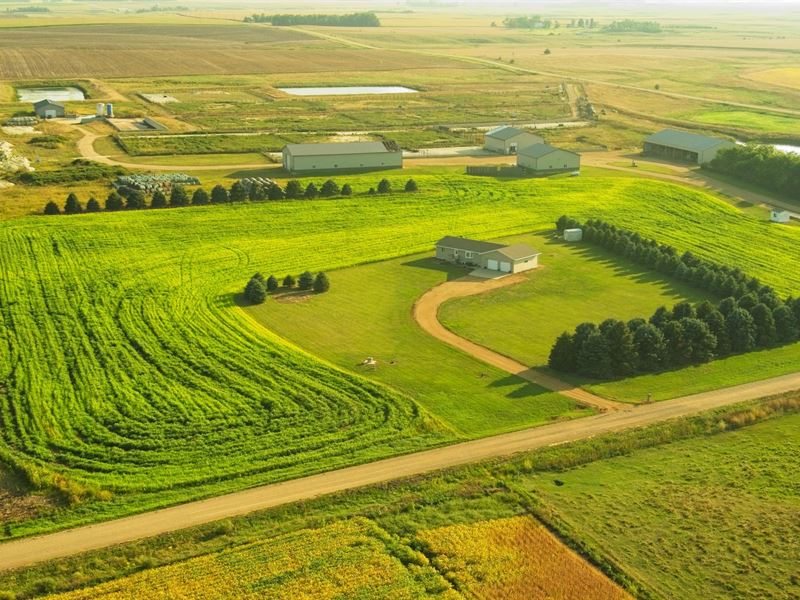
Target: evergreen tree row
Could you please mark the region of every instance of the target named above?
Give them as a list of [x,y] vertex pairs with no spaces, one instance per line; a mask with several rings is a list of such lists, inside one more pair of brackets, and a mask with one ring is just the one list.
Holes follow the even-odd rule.
[[266,300],[268,293],[276,292],[281,288],[288,290],[296,288],[306,291],[313,291],[317,293],[322,293],[330,290],[330,282],[325,272],[320,272],[315,275],[309,271],[305,271],[296,278],[290,274],[285,276],[280,284],[274,274],[265,279],[261,273],[255,273],[250,279],[244,289],[244,295],[247,301],[252,304],[261,304]]
[[318,26],[355,27],[380,27],[380,21],[374,12],[359,12],[361,13],[339,14],[283,14],[269,15],[264,13],[251,15],[244,18],[244,22],[259,23],[270,23],[276,26],[309,25]]
[[[161,190],[157,190],[151,195],[149,205],[147,195],[141,190],[122,186],[111,192],[105,201],[105,211],[132,210],[148,208],[159,208],[221,204],[236,202],[328,197],[341,196],[345,197],[353,195],[353,188],[347,183],[340,187],[333,179],[329,179],[318,187],[313,181],[304,187],[298,180],[290,180],[284,189],[275,182],[265,185],[253,182],[247,184],[237,180],[229,189],[219,184],[212,189],[210,195],[204,188],[198,188],[190,195],[184,187],[176,184],[172,186],[168,196]],[[63,208],[63,214],[79,214],[83,212],[99,212],[101,208],[100,203],[94,198],[90,198],[84,207],[75,193],[69,193]],[[369,188],[367,195],[392,193],[391,181],[382,179],[376,188]],[[62,214],[62,209],[55,202],[49,201],[42,212],[46,215],[55,215]],[[414,179],[409,179],[404,186],[405,192],[417,192],[418,187]]]
[[779,299],[772,288],[760,284],[757,279],[745,277],[740,271],[699,259],[687,253],[679,257],[675,250],[598,220],[589,220],[585,226],[566,216],[557,221],[558,230],[582,226],[585,238],[632,259],[711,290],[719,289],[719,278],[712,278],[705,272],[713,269],[722,274],[722,282],[733,280],[736,295],[731,294],[716,305],[708,301],[694,305],[684,301],[669,309],[662,306],[647,320],[639,318],[626,322],[609,319],[598,325],[590,322],[579,324],[573,333],[565,332],[554,343],[547,363],[552,369],[602,379],[652,372],[707,362],[716,358],[794,342],[800,340],[800,298]]
[[641,265],[705,290],[721,297],[731,296],[737,298],[752,292],[762,295],[775,295],[774,290],[753,277],[749,277],[739,268],[720,264],[698,257],[689,251],[680,254],[675,248],[643,237],[637,233],[622,229],[599,219],[590,219],[584,224],[565,215],[555,221],[558,232],[571,228],[581,228],[583,232],[583,240],[601,247]]

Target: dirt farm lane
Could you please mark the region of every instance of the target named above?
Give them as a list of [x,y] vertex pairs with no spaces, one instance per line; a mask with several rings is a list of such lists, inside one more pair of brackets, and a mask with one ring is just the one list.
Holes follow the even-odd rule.
[[558,392],[583,404],[593,406],[603,411],[630,407],[625,404],[616,402],[597,396],[536,369],[527,366],[509,357],[459,336],[442,325],[438,319],[439,307],[448,300],[484,293],[521,282],[532,272],[489,279],[467,276],[440,284],[422,295],[414,305],[413,316],[420,327],[437,339],[466,353],[484,362],[549,390]]

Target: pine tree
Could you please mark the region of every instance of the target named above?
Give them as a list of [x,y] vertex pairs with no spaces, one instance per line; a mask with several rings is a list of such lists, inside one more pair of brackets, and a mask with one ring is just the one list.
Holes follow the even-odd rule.
[[694,363],[702,363],[710,361],[714,356],[717,344],[717,339],[710,330],[709,326],[703,321],[695,318],[683,318],[680,322],[683,330],[683,334],[687,345],[691,350],[690,361]]
[[211,195],[211,204],[221,204],[229,202],[229,195],[228,191],[225,187],[218,183],[212,190]]
[[266,299],[267,295],[267,291],[263,281],[264,280],[253,277],[249,281],[245,289],[245,296],[248,301],[253,304],[262,304]]
[[746,352],[750,351],[755,347],[756,333],[756,327],[752,317],[749,312],[742,308],[737,307],[730,312],[726,317],[726,327],[733,352]]
[[282,284],[284,288],[291,288],[295,287],[296,283],[296,279],[293,275],[289,274],[284,278]]
[[64,214],[78,214],[82,212],[83,208],[78,198],[75,193],[70,193],[67,198],[65,203],[64,210]]
[[304,192],[304,197],[307,199],[315,199],[318,195],[318,190],[315,184],[312,182],[307,185],[307,186]]
[[756,333],[755,342],[757,347],[769,347],[774,345],[777,341],[777,333],[772,311],[766,304],[759,303],[749,310],[754,322],[756,329]]
[[286,198],[291,199],[296,199],[300,197],[303,193],[303,189],[299,181],[295,180],[290,180],[287,184],[285,190],[285,194]]
[[330,288],[330,282],[327,276],[324,272],[319,272],[316,276],[314,280],[313,286],[313,290],[317,293],[322,293],[327,292]]
[[170,194],[170,206],[176,207],[180,207],[188,205],[189,201],[188,195],[184,187],[180,185],[176,184],[172,186]]
[[775,325],[778,342],[785,344],[796,341],[800,335],[800,331],[797,320],[792,310],[786,304],[782,304],[773,310],[773,317]]
[[244,185],[241,181],[236,181],[231,186],[229,194],[229,198],[230,202],[242,202],[246,200],[248,196],[247,190]]
[[167,199],[163,192],[158,188],[152,195],[150,207],[153,208],[163,208],[167,206]]
[[320,190],[320,195],[324,197],[331,197],[339,194],[339,186],[331,179],[327,179],[323,184]]
[[342,186],[340,194],[343,196],[351,196],[353,192],[350,184],[347,183]]
[[729,335],[727,329],[724,315],[719,311],[715,309],[704,316],[702,320],[706,323],[710,331],[715,337],[717,341],[715,351],[715,356],[725,356],[731,352],[731,344]]
[[124,205],[124,201],[120,194],[115,191],[112,191],[107,198],[105,202],[105,207],[107,211],[117,211],[122,209]]
[[612,376],[613,372],[608,343],[604,335],[598,331],[594,331],[585,340],[577,355],[577,364],[578,372],[586,376],[601,379],[606,379]]
[[45,215],[58,215],[61,213],[60,209],[56,203],[50,200],[46,205],[43,211]]
[[136,210],[146,208],[145,195],[143,191],[139,190],[133,190],[128,194],[125,205],[125,208],[129,210]]
[[575,349],[572,335],[567,332],[563,332],[557,339],[551,349],[548,360],[548,366],[552,369],[563,372],[570,373],[575,371],[577,362],[575,353]]
[[286,196],[283,190],[278,184],[274,183],[269,186],[267,198],[270,200],[280,200],[285,198]]
[[648,372],[653,372],[659,370],[665,362],[666,348],[663,334],[661,330],[651,323],[646,323],[636,329],[634,333],[634,343],[638,360],[637,366],[639,371]]
[[616,375],[629,375],[635,371],[637,358],[636,351],[633,340],[633,336],[625,323],[621,321],[611,319],[603,323],[600,328],[608,343],[612,371]]
[[391,184],[388,179],[384,178],[379,183],[376,191],[380,194],[387,194],[391,192]]
[[663,330],[667,353],[666,355],[668,364],[672,366],[679,366],[687,364],[691,361],[691,356],[692,350],[685,337],[684,331],[681,322],[677,321],[670,321],[664,325]]
[[208,193],[202,188],[197,188],[193,193],[191,201],[192,205],[205,205],[209,204],[210,200]]
[[405,192],[409,193],[418,191],[418,186],[415,180],[413,179],[409,179],[406,183],[404,188]]
[[310,290],[313,286],[314,281],[314,277],[312,273],[308,271],[304,271],[299,277],[298,281],[298,285],[299,289],[304,290]]
[[101,208],[99,203],[94,197],[90,197],[87,203],[86,207],[86,211],[91,213],[100,212]]
[[266,281],[266,287],[269,292],[273,292],[277,290],[279,286],[278,280],[274,275],[270,275]]

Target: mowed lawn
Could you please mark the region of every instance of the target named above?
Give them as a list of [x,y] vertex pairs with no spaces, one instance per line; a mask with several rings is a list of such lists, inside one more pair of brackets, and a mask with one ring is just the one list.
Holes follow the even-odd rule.
[[440,310],[440,319],[448,328],[465,337],[532,366],[545,366],[554,341],[563,331],[572,331],[578,324],[589,321],[598,323],[608,318],[627,320],[637,317],[648,317],[661,305],[670,306],[683,300],[700,301],[707,297],[695,289],[585,243],[569,244],[558,238],[554,231],[503,239],[503,243],[526,243],[543,253],[539,258],[540,267],[525,274],[525,282],[481,295],[449,301]]
[[733,110],[729,111],[721,110],[719,111],[710,111],[692,115],[691,119],[698,122],[733,127],[766,133],[777,133],[787,135],[800,135],[800,119],[784,116],[740,110]]
[[[314,354],[347,369],[388,384],[412,397],[462,435],[472,437],[540,424],[556,419],[588,415],[589,411],[580,409],[568,398],[545,390],[452,349],[425,333],[413,320],[412,307],[416,299],[429,289],[451,278],[462,276],[467,272],[460,267],[445,265],[431,258],[432,252],[330,272],[331,290],[323,295],[315,295],[304,301],[269,300],[264,304],[245,309],[264,326]],[[375,367],[360,365],[369,356],[378,361]]]
[[678,600],[760,598],[788,599],[800,597],[800,582],[797,568],[800,563],[800,495],[800,475],[797,468],[797,457],[800,452],[800,414],[772,419],[740,430],[677,442],[610,459],[594,462],[562,473],[531,475],[522,486],[532,492],[572,530],[572,535],[601,550],[660,597]]

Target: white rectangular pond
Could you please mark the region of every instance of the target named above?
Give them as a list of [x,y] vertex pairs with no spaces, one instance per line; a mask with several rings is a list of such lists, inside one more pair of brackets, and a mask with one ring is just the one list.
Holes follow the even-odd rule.
[[74,101],[82,101],[86,99],[83,91],[76,87],[57,87],[49,88],[41,87],[39,88],[17,88],[17,93],[19,101],[24,102],[36,102],[47,99],[55,102]]
[[347,86],[343,87],[297,87],[277,88],[288,94],[298,96],[322,96],[345,95],[367,95],[390,94],[401,94],[418,93],[418,91],[413,89],[402,86]]

